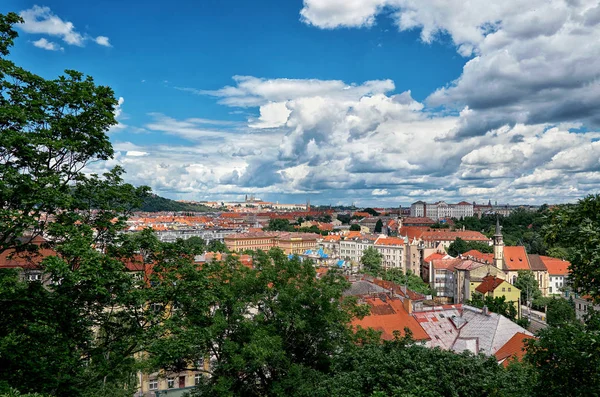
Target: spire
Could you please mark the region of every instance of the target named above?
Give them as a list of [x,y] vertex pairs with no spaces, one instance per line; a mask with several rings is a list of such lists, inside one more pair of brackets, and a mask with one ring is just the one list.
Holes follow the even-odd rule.
[[499,216],[497,216],[496,223],[495,233],[494,236],[502,236],[500,223],[499,220]]

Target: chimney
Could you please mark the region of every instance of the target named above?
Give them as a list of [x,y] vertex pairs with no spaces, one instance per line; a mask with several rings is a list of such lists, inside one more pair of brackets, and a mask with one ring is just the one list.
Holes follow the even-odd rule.
[[488,307],[484,305],[482,309],[482,314],[486,316],[489,316],[489,311]]

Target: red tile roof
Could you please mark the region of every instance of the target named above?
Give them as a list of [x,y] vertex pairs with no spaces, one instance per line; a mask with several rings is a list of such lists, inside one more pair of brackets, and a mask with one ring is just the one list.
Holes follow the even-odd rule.
[[548,270],[548,275],[561,275],[566,276],[569,272],[570,262],[556,258],[545,256],[540,256],[540,258]]
[[476,287],[476,291],[482,293],[482,294],[486,294],[493,291],[501,284],[505,281],[501,279],[494,276],[489,275],[484,277],[480,285]]
[[453,271],[456,265],[460,264],[463,260],[459,258],[453,258],[451,259],[439,259],[433,260],[433,265],[434,269],[443,269]]
[[468,258],[485,263],[493,263],[494,255],[490,253],[483,253],[477,250],[471,250],[462,254],[462,257],[467,258]]
[[506,367],[512,359],[516,359],[520,361],[525,354],[525,350],[524,352],[525,345],[524,341],[528,339],[533,339],[534,337],[521,332],[517,332],[514,336],[505,343],[495,354],[496,360],[501,363]]
[[524,246],[504,246],[504,262],[506,269],[510,271],[521,270],[529,270],[530,268],[528,257]]
[[410,329],[415,340],[428,340],[429,337],[423,328],[419,325],[418,321],[405,310],[399,298],[386,298],[385,302],[376,296],[375,298],[366,298],[366,303],[371,307],[371,314],[361,319],[356,319],[351,322],[353,327],[371,328],[382,332],[382,339],[391,341],[394,337],[394,331],[399,331],[401,335],[405,335],[404,328]]
[[381,237],[376,240],[375,245],[397,246],[404,246],[404,239],[403,239],[396,237]]
[[424,261],[428,263],[434,260],[444,259],[443,258],[448,254],[444,254],[437,252],[435,252],[433,253],[424,259]]

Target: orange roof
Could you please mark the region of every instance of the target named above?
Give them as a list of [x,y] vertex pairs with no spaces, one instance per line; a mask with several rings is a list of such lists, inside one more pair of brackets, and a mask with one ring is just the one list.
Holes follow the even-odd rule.
[[493,263],[494,255],[490,253],[483,253],[477,250],[471,250],[462,254],[462,257],[468,258],[472,258],[473,260],[482,262],[483,263]]
[[568,275],[569,272],[570,262],[556,258],[545,256],[540,256],[540,258],[548,270],[548,274],[553,275]]
[[341,237],[342,236],[338,235],[334,234],[335,235],[329,235],[324,237],[324,241],[339,241]]
[[428,340],[429,336],[414,317],[410,316],[404,308],[399,298],[386,298],[385,302],[376,296],[375,298],[365,298],[366,302],[370,307],[371,311],[370,315],[366,316],[362,319],[355,319],[351,322],[353,327],[371,328],[382,333],[381,337],[385,340],[392,340],[394,337],[394,331],[399,331],[401,335],[405,335],[404,328],[407,327],[412,331],[414,340]]
[[348,231],[345,235],[346,238],[354,238],[361,237],[361,232],[359,231]]
[[485,294],[493,291],[501,284],[506,281],[494,276],[489,275],[484,277],[480,285],[476,287],[476,291]]
[[400,238],[396,237],[381,237],[376,240],[375,244],[377,245],[398,246],[403,246],[404,244],[404,240]]
[[355,212],[354,211],[353,216],[370,217],[371,215],[370,213],[366,212]]
[[481,233],[476,231],[450,231],[442,229],[424,231],[421,237],[423,240],[444,241],[453,241],[457,238],[460,238],[465,241],[487,241],[491,240]]
[[462,262],[462,259],[458,258],[453,258],[451,259],[437,259],[433,260],[433,265],[434,269],[444,269],[453,271],[456,265]]
[[496,360],[501,363],[506,367],[511,360],[514,359],[521,360],[525,353],[524,349],[525,345],[524,341],[527,339],[531,339],[535,337],[519,332],[517,332],[514,336],[505,343],[495,354]]
[[447,255],[437,252],[435,252],[433,253],[424,259],[424,261],[428,263],[434,260],[442,259]]
[[530,268],[528,257],[524,246],[504,246],[504,263],[507,270],[529,270]]
[[398,233],[399,235],[407,237],[411,240],[415,238],[420,238],[423,233],[429,229],[428,227],[418,226],[403,226],[399,229]]

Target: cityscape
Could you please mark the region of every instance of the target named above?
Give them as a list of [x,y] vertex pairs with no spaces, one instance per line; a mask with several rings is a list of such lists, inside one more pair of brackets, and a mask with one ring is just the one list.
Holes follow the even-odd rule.
[[436,2],[403,0],[188,1],[130,3],[102,0],[95,2],[8,0],[0,5],[0,397],[399,396],[422,397],[471,396],[526,397],[600,396],[600,132],[599,109],[600,5],[590,0]]

